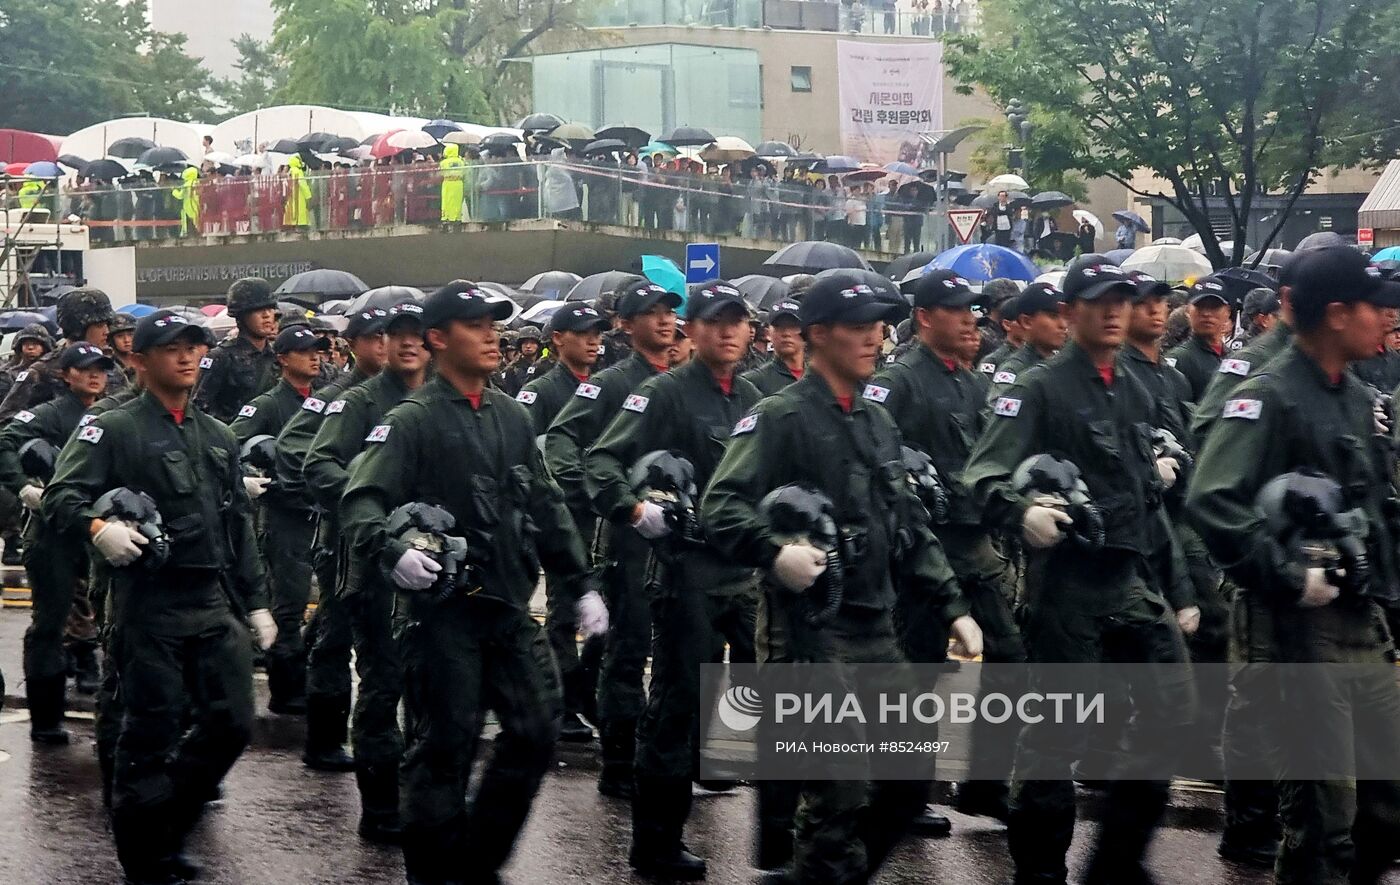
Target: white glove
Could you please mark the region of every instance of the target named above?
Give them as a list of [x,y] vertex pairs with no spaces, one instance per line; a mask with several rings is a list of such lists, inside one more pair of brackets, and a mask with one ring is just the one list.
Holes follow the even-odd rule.
[[1052,547],[1061,542],[1066,536],[1061,526],[1073,524],[1073,520],[1068,514],[1055,508],[1038,505],[1033,505],[1025,511],[1022,524],[1022,534],[1025,541],[1034,548],[1045,549]]
[[794,592],[800,592],[812,586],[827,568],[826,553],[808,544],[789,544],[781,546],[772,566],[772,573],[783,586]]
[[39,511],[42,493],[44,488],[42,484],[25,484],[21,489],[18,496],[23,506],[31,511]]
[[109,522],[92,537],[93,545],[109,564],[115,567],[124,567],[136,561],[142,554],[141,548],[149,543],[147,538],[138,531],[119,521]]
[[426,590],[434,584],[442,566],[431,557],[419,550],[410,548],[400,558],[392,570],[392,579],[399,587],[410,590]]
[[643,501],[640,505],[641,511],[639,515],[631,524],[644,539],[655,540],[670,534],[670,527],[666,524],[665,512],[663,508],[651,501]]
[[970,615],[963,615],[954,620],[950,626],[953,642],[952,651],[960,656],[971,659],[979,657],[983,650],[983,634],[980,627]]
[[1177,623],[1182,633],[1187,636],[1193,635],[1199,628],[1201,617],[1201,612],[1198,606],[1189,606],[1176,612]]
[[1336,599],[1340,594],[1340,589],[1329,581],[1324,569],[1319,567],[1313,567],[1306,570],[1305,586],[1303,594],[1297,605],[1302,608],[1317,608],[1327,605]]
[[1179,470],[1179,465],[1176,459],[1172,457],[1164,457],[1156,459],[1156,467],[1162,482],[1165,488],[1169,489],[1173,486],[1177,479]]
[[271,481],[271,477],[256,477],[244,476],[243,483],[246,492],[250,498],[255,499],[259,497],[266,492]]
[[1375,433],[1379,435],[1389,436],[1391,433],[1391,419],[1383,404],[1378,401],[1373,406],[1373,416]]
[[579,598],[576,607],[580,630],[585,638],[606,633],[609,626],[609,613],[605,603],[597,591],[589,591]]
[[274,619],[268,609],[257,609],[250,612],[249,619],[253,628],[258,646],[261,650],[266,651],[273,645],[278,635],[278,629]]

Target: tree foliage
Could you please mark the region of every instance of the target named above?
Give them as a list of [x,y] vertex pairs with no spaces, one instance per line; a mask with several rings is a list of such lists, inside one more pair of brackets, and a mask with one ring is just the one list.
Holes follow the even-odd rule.
[[[1325,165],[1359,163],[1381,147],[1385,139],[1361,134],[1376,127],[1375,112],[1382,102],[1375,72],[1396,63],[1371,30],[1392,15],[1399,0],[1288,0],[984,0],[982,33],[956,38],[948,56],[951,72],[964,82],[980,84],[1002,104],[1018,97],[1051,129],[1060,165],[1092,177],[1109,176],[1129,186],[1135,169],[1148,168],[1167,185],[1159,196],[1181,211],[1201,235],[1209,257],[1218,266],[1243,260],[1244,230],[1256,198],[1263,193],[1282,195],[1289,209]],[[1223,203],[1233,229],[1234,255],[1224,255],[1212,230],[1210,206]],[[1283,212],[1268,242],[1276,236],[1287,213]]]
[[209,89],[213,80],[198,60],[184,53],[185,36],[154,31],[149,24],[146,0],[6,0],[0,7],[0,95],[4,96],[4,121],[11,127],[64,134],[119,115],[142,113],[182,120],[201,120],[210,118]]
[[288,77],[287,72],[268,42],[258,40],[245,32],[233,41],[239,57],[234,66],[240,72],[236,78],[224,78],[217,83],[216,92],[221,105],[232,116],[275,105],[279,93],[285,89]]

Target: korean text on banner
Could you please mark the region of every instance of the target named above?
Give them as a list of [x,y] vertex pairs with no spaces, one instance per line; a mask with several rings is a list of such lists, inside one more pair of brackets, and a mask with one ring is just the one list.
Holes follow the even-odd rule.
[[919,134],[941,129],[943,79],[942,44],[937,42],[917,43],[870,43],[844,40],[837,43],[840,112],[843,153],[865,161],[883,164],[898,161],[915,163],[920,147]]

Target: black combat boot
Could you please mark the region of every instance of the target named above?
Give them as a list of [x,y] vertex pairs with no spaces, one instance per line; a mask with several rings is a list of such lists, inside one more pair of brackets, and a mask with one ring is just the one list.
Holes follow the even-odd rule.
[[620,722],[604,722],[600,729],[601,755],[602,767],[597,788],[599,793],[615,798],[632,799],[635,792],[633,765],[636,745],[636,720],[625,720]]
[[628,862],[640,875],[662,879],[685,881],[697,881],[706,878],[706,861],[690,852],[682,840],[683,829],[691,801],[690,784],[688,778],[638,777],[633,801],[633,838]]
[[72,647],[73,658],[75,666],[75,687],[78,692],[84,695],[91,696],[96,694],[101,684],[101,675],[96,653],[96,642],[83,641],[74,643]]
[[350,707],[350,697],[346,695],[308,695],[306,701],[306,738],[303,761],[306,766],[314,770],[332,772],[345,772],[355,770],[354,758],[344,749],[347,734],[347,724]]
[[355,772],[361,799],[362,812],[358,828],[360,836],[370,841],[386,844],[399,844],[402,834],[398,808],[399,802],[398,766],[391,763],[375,765],[356,765]]
[[305,715],[307,711],[307,704],[305,692],[305,670],[304,663],[295,659],[275,658],[268,656],[266,663],[270,696],[268,707],[271,712],[281,715]]
[[174,873],[171,868],[174,840],[165,806],[114,809],[111,816],[111,826],[119,860],[124,872],[126,885],[185,885],[188,880]]
[[50,745],[67,745],[71,738],[63,725],[65,698],[66,677],[61,674],[52,677],[30,678],[25,682],[31,722],[31,740],[36,743]]

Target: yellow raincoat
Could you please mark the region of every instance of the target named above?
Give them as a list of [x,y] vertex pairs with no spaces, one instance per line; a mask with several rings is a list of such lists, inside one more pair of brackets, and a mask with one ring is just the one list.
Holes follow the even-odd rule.
[[468,164],[459,156],[460,150],[458,145],[450,143],[444,146],[443,158],[439,164],[442,180],[440,194],[441,222],[459,222],[463,220],[464,184]]
[[309,201],[312,195],[311,187],[306,180],[304,162],[300,156],[294,155],[288,158],[290,173],[289,187],[283,215],[283,225],[289,227],[306,227],[309,223]]
[[17,196],[19,207],[27,210],[36,206],[45,187],[40,181],[28,180],[19,188]]
[[186,236],[193,232],[197,233],[199,229],[200,203],[198,189],[198,170],[193,167],[187,167],[181,175],[182,185],[172,190],[172,196],[181,204],[181,235]]

